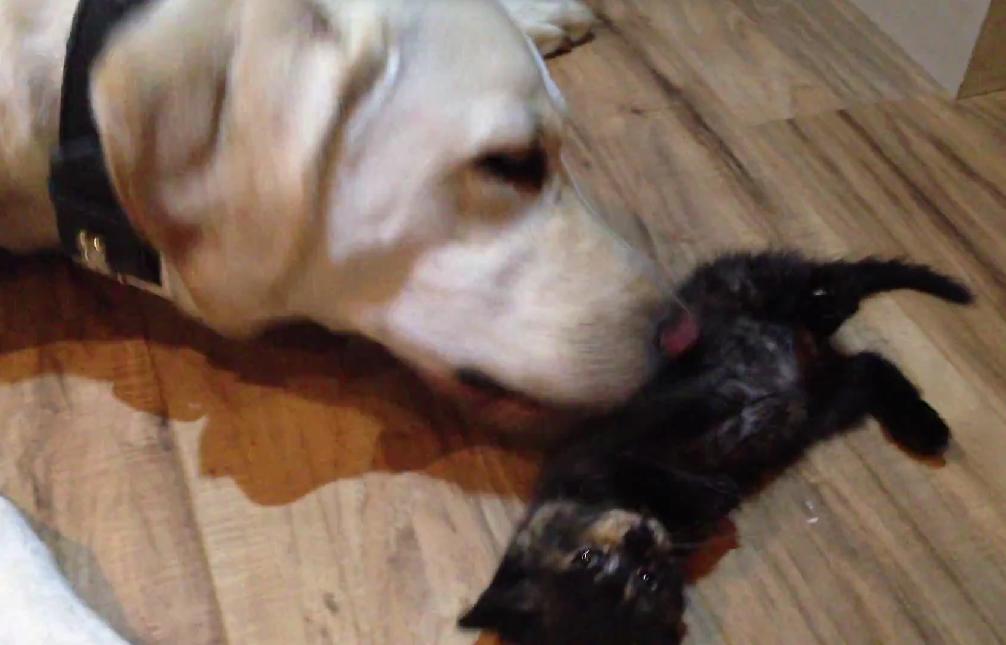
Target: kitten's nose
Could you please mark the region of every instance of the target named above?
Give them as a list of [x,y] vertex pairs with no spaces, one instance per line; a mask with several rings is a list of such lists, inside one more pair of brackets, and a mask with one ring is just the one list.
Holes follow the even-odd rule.
[[624,543],[627,550],[636,555],[641,555],[645,554],[654,546],[655,542],[654,536],[652,531],[645,523],[641,523],[628,531],[625,536]]

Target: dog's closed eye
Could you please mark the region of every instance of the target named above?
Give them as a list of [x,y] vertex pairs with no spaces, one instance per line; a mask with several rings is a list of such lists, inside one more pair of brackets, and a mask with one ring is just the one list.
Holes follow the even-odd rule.
[[478,170],[498,180],[511,184],[520,190],[529,191],[540,191],[544,186],[548,170],[548,157],[546,152],[540,144],[535,144],[527,148],[518,150],[495,151],[483,155],[475,160],[475,165]]

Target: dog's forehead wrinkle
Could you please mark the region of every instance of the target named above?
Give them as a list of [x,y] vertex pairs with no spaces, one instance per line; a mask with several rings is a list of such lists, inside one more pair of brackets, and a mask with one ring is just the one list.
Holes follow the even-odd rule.
[[391,100],[393,92],[399,82],[402,65],[401,47],[393,44],[388,50],[383,67],[373,87],[354,108],[352,112],[348,117],[344,135],[347,147],[351,147],[359,142],[365,132],[374,122],[381,108]]

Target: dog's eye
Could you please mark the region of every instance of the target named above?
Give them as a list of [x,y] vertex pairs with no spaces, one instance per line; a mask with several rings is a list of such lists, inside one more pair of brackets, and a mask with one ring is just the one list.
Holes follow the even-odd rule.
[[476,160],[475,165],[479,170],[500,180],[512,184],[521,190],[540,191],[544,185],[548,169],[548,159],[544,147],[536,145],[520,151],[503,151],[486,154]]
[[577,552],[574,556],[573,561],[574,565],[581,568],[592,568],[601,564],[605,557],[604,552],[590,547],[586,547]]

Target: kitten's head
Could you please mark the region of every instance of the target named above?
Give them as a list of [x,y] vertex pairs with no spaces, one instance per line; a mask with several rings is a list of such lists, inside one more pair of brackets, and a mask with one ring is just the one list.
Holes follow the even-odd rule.
[[656,518],[617,508],[594,506],[572,501],[562,500],[545,503],[532,512],[515,536],[498,571],[473,608],[459,621],[462,627],[495,631],[508,640],[524,644],[577,644],[586,643],[632,645],[663,645],[679,642],[683,599],[682,553],[676,550],[672,536]]

